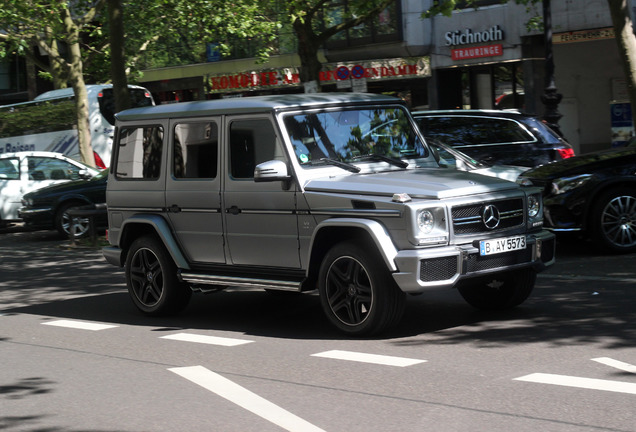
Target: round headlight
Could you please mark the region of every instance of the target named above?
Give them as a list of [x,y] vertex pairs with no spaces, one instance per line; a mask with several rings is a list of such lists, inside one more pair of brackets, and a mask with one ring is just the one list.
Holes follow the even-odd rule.
[[423,210],[418,213],[417,220],[419,230],[424,234],[429,234],[433,230],[435,221],[432,212],[428,210]]
[[535,195],[530,195],[528,198],[528,216],[532,218],[536,217],[539,213],[540,209],[540,203],[539,198]]

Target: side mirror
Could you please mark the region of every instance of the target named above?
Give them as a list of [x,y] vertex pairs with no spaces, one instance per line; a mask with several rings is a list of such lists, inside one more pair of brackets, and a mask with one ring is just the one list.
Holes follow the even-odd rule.
[[284,161],[276,160],[272,160],[256,165],[254,172],[254,182],[264,182],[287,181],[291,179],[287,165]]
[[84,179],[86,180],[92,178],[93,176],[88,170],[84,169],[80,169],[78,173],[78,175],[80,179]]

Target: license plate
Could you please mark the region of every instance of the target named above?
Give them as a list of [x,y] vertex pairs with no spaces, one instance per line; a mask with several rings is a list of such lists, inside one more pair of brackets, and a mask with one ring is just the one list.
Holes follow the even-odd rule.
[[497,254],[518,250],[522,250],[526,248],[526,236],[515,236],[513,237],[503,238],[480,241],[479,246],[481,256]]

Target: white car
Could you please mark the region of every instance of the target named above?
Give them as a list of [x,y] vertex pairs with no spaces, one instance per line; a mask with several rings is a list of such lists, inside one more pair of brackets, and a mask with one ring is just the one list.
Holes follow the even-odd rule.
[[15,221],[19,221],[18,210],[21,205],[21,199],[24,194],[49,185],[85,178],[90,178],[97,174],[99,170],[67,157],[58,153],[39,151],[26,152],[0,153],[0,225]]

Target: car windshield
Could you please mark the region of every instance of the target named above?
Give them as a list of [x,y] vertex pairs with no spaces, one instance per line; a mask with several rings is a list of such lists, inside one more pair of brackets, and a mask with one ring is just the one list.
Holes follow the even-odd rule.
[[[351,164],[359,162],[381,162],[393,167],[404,168],[406,164],[400,160],[424,157],[428,155],[427,149],[418,137],[405,110],[400,108],[367,108],[292,114],[285,116],[284,123],[290,137],[297,160],[302,166],[312,166],[328,164],[334,165],[347,169],[343,164]],[[351,171],[360,170],[354,167]]]

